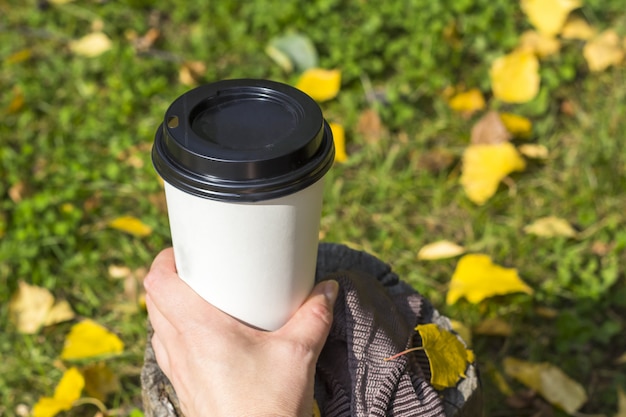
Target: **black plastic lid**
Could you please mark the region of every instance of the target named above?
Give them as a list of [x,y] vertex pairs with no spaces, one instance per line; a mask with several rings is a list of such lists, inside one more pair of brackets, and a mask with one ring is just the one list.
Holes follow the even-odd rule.
[[164,120],[156,134],[152,154],[153,163],[160,176],[171,185],[193,195],[211,199],[250,202],[270,199],[288,195],[307,187],[321,178],[331,168],[334,158],[334,148],[332,134],[317,103],[302,91],[288,85],[266,80],[237,79],[221,81],[198,87],[184,94],[174,101],[166,112]]

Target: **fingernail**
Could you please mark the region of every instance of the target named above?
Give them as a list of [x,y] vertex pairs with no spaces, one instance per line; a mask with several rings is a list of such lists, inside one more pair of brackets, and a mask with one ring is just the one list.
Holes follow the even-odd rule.
[[339,286],[338,282],[334,280],[329,280],[325,282],[323,289],[324,294],[330,304],[334,304],[336,300],[338,294]]

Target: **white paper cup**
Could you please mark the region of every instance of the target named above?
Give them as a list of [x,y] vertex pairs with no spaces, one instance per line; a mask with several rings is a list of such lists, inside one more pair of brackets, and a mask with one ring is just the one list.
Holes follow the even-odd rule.
[[267,330],[276,330],[286,322],[310,293],[314,282],[323,189],[323,177],[332,164],[334,157],[332,134],[316,102],[298,90],[283,84],[262,80],[230,80],[199,87],[178,98],[166,112],[165,121],[157,132],[153,149],[153,163],[164,181],[177,270],[181,278],[204,299],[223,311],[252,326]]

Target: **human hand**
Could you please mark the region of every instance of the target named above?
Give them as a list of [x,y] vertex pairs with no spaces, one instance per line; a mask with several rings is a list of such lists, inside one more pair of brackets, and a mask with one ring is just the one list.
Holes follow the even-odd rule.
[[154,333],[152,343],[157,362],[174,387],[180,401],[182,410],[187,417],[223,416],[290,417],[312,415],[315,365],[329,332],[333,316],[333,308],[338,289],[337,281],[326,281],[318,284],[309,297],[287,324],[272,333],[249,327],[214,307],[199,296],[176,274],[173,249],[166,249],[156,257],[144,282],[147,294],[146,303]]

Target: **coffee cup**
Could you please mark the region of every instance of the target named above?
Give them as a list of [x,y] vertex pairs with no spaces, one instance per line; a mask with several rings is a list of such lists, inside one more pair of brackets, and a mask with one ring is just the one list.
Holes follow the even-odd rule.
[[178,274],[194,291],[211,304],[248,325],[271,331],[283,326],[307,297],[314,284],[324,179],[334,160],[333,135],[316,102],[300,90],[285,84],[266,80],[236,79],[216,82],[198,87],[177,98],[166,111],[164,119],[156,134],[152,152],[153,165],[164,182],[173,247]]

